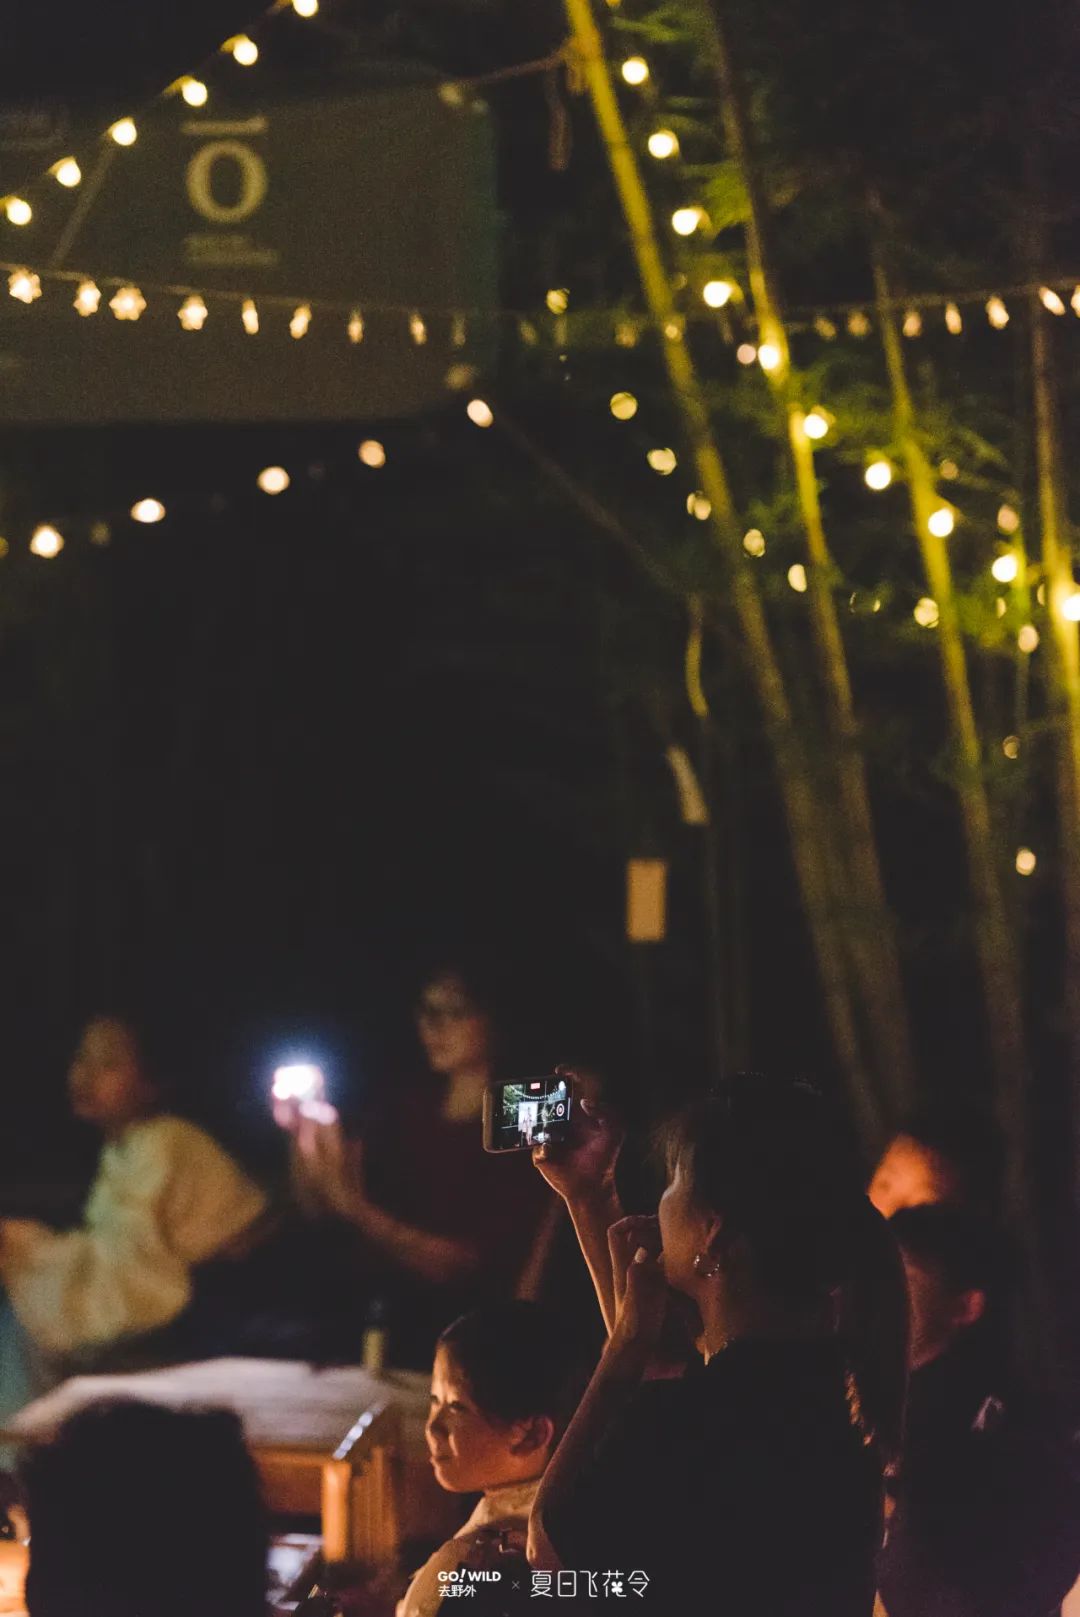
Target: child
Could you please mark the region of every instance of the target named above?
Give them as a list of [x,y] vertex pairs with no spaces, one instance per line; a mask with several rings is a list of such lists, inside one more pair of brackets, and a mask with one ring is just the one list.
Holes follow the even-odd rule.
[[439,1484],[450,1492],[483,1495],[466,1523],[415,1575],[397,1609],[397,1617],[431,1617],[440,1607],[449,1572],[499,1570],[513,1557],[522,1565],[529,1513],[545,1467],[583,1387],[579,1351],[555,1316],[537,1304],[518,1301],[489,1305],[462,1316],[442,1333],[436,1347],[426,1437],[430,1461]]

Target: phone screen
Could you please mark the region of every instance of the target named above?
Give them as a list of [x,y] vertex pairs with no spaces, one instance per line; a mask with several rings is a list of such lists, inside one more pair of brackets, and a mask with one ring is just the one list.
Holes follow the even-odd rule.
[[555,1076],[507,1082],[495,1086],[488,1092],[485,1109],[485,1149],[497,1152],[528,1149],[564,1137],[568,1126],[572,1104],[572,1086],[569,1079]]

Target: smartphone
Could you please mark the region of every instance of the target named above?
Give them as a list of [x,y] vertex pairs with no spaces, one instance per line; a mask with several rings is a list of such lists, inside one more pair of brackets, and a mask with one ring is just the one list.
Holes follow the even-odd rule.
[[273,1075],[271,1089],[274,1117],[280,1127],[293,1128],[300,1116],[320,1121],[332,1120],[335,1115],[325,1102],[325,1079],[320,1067],[307,1063],[296,1063],[277,1067]]
[[493,1084],[485,1093],[483,1137],[484,1149],[489,1152],[529,1150],[536,1145],[557,1142],[567,1136],[574,1099],[572,1078],[553,1076]]

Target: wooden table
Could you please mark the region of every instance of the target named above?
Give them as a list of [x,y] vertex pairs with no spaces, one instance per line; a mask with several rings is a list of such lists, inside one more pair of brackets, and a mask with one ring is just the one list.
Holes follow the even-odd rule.
[[261,1474],[269,1508],[278,1514],[320,1516],[325,1556],[330,1561],[357,1560],[380,1566],[394,1561],[400,1540],[397,1477],[402,1465],[402,1425],[410,1426],[414,1448],[420,1404],[427,1402],[426,1378],[372,1375],[358,1367],[317,1369],[303,1363],[266,1360],[220,1359],[127,1375],[75,1377],[28,1407],[11,1424],[11,1437],[26,1442],[44,1441],[70,1413],[105,1398],[137,1398],[177,1409],[223,1407],[236,1412]]

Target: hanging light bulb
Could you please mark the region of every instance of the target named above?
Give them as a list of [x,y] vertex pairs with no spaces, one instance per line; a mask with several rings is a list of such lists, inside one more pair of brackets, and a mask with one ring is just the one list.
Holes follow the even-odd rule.
[[1017,637],[1017,644],[1020,651],[1026,654],[1031,654],[1037,649],[1040,642],[1040,636],[1034,625],[1026,624],[1020,630]]
[[259,53],[258,46],[249,36],[241,34],[231,38],[226,47],[238,64],[244,67],[253,66],[258,61]]
[[294,311],[289,324],[290,336],[295,340],[301,340],[307,333],[311,324],[312,314],[310,305],[301,303]]
[[85,317],[98,313],[102,293],[93,280],[84,280],[79,285],[72,304],[81,317]]
[[353,310],[348,321],[346,329],[350,343],[357,345],[363,342],[365,331],[365,325],[363,317],[359,310]]
[[182,327],[186,331],[201,331],[208,317],[208,309],[202,297],[198,294],[191,294],[181,306],[178,312],[178,318]]
[[627,84],[636,87],[645,83],[650,75],[648,63],[641,56],[636,56],[626,59],[623,63],[621,69],[621,76]]
[[725,306],[731,299],[734,289],[731,283],[725,280],[711,280],[705,283],[702,292],[703,299],[707,306],[718,309]]
[[870,319],[864,311],[856,310],[849,316],[847,327],[849,334],[859,338],[867,336],[871,329]]
[[79,164],[74,157],[68,157],[59,161],[52,166],[49,171],[59,184],[65,188],[70,189],[77,187],[81,182],[82,174]]
[[137,522],[148,525],[156,523],[162,520],[166,514],[164,505],[159,500],[152,498],[146,498],[137,502],[131,509],[131,518]]
[[963,330],[963,322],[960,310],[955,302],[949,302],[945,308],[944,315],[945,325],[950,334],[955,335],[961,334]]
[[260,328],[260,324],[257,306],[253,299],[248,298],[243,301],[241,309],[241,317],[244,330],[248,335],[258,335]]
[[1048,311],[1057,316],[1063,316],[1066,311],[1066,307],[1060,295],[1050,287],[1042,286],[1039,290],[1039,297],[1044,306]]
[[922,332],[922,319],[921,314],[917,309],[911,308],[906,311],[902,327],[902,335],[907,338],[918,338]]
[[1034,873],[1037,863],[1036,855],[1030,848],[1022,847],[1017,850],[1015,858],[1015,866],[1017,873],[1023,876],[1029,876]]
[[752,527],[745,534],[743,538],[743,548],[748,555],[754,558],[759,558],[765,554],[766,542],[761,530]]
[[1009,534],[1015,533],[1020,528],[1020,518],[1018,513],[1010,504],[1001,504],[997,514],[997,526],[1002,533]]
[[4,204],[6,217],[11,224],[20,227],[26,226],[31,222],[33,215],[32,209],[29,203],[20,197],[12,196],[7,198]]
[[119,320],[137,321],[146,308],[146,301],[138,288],[132,285],[127,285],[119,289],[110,301],[109,306],[115,317]]
[[133,119],[129,117],[124,117],[110,126],[108,133],[115,143],[123,147],[131,147],[137,139],[137,128]]
[[814,329],[824,340],[831,341],[837,337],[837,328],[834,322],[822,313],[815,317],[813,324]]
[[1072,294],[1070,301],[1070,305],[1075,315],[1080,316],[1080,285],[1077,285]]
[[810,440],[819,441],[827,436],[829,429],[829,420],[820,409],[814,409],[803,417],[802,426],[805,434]]
[[293,9],[300,18],[309,19],[315,16],[319,9],[319,0],[292,0]]
[[937,538],[946,538],[953,532],[955,525],[955,515],[948,506],[941,506],[929,515],[927,522],[927,528],[930,534]]
[[770,373],[778,369],[782,360],[781,349],[774,343],[764,343],[759,346],[757,353],[757,359],[763,370]]
[[932,598],[924,597],[917,602],[913,612],[914,621],[921,627],[926,628],[936,627],[939,621],[939,610],[937,604]]
[[419,312],[415,310],[410,317],[409,324],[410,335],[415,345],[421,346],[427,342],[428,336],[427,326]]
[[638,410],[638,402],[635,396],[631,393],[623,391],[615,393],[611,398],[609,407],[612,415],[616,420],[627,421],[633,418]]
[[64,539],[57,529],[51,525],[45,524],[37,527],[32,535],[29,548],[33,554],[45,559],[51,559],[58,555],[60,551],[64,546]]
[[1080,622],[1080,590],[1074,589],[1062,598],[1060,608],[1063,617],[1069,622]]
[[798,593],[805,593],[808,588],[808,580],[805,567],[802,563],[795,563],[788,569],[787,580],[792,590]]
[[736,349],[736,358],[739,363],[745,366],[749,366],[755,363],[758,353],[757,349],[753,344],[747,343],[743,343]]
[[893,479],[893,470],[891,465],[887,460],[879,458],[871,462],[866,468],[864,475],[864,481],[869,488],[875,491],[881,491],[889,487]]
[[687,511],[689,515],[702,522],[707,521],[712,513],[712,503],[702,491],[696,491],[687,496]]
[[1008,551],[996,557],[991,566],[991,572],[994,579],[1000,583],[1007,584],[1015,581],[1019,573],[1019,559],[1014,551]]
[[555,315],[565,314],[568,308],[569,300],[569,291],[564,288],[553,288],[547,292],[545,301],[548,310]]
[[20,269],[11,273],[8,279],[8,289],[11,297],[28,305],[42,296],[39,276],[35,272],[25,269]]
[[469,402],[466,408],[466,413],[470,421],[479,428],[490,428],[494,422],[494,415],[492,409],[486,401],[480,398],[475,398]]
[[385,466],[387,457],[385,449],[382,443],[376,440],[368,440],[361,443],[358,452],[359,458],[364,465],[373,469],[378,469]]
[[1015,761],[1019,756],[1021,748],[1020,737],[1013,735],[1005,737],[1002,743],[1002,750],[1006,758]]
[[669,129],[661,129],[653,132],[648,139],[647,148],[651,156],[658,160],[665,160],[677,155],[679,151],[679,143],[676,134]]
[[185,77],[181,82],[181,95],[186,104],[194,108],[200,108],[206,105],[208,98],[208,88],[204,82],[193,77]]
[[263,469],[257,477],[257,485],[261,491],[269,495],[277,495],[287,490],[291,481],[288,473],[282,466],[270,466]]
[[647,459],[649,466],[659,475],[668,477],[677,467],[677,456],[671,448],[654,448],[648,452]]
[[1008,325],[1010,317],[1006,306],[1000,297],[994,296],[989,299],[986,304],[986,312],[989,323],[995,329],[1003,329]]
[[999,596],[995,600],[995,613],[998,618],[1004,618],[1007,612],[1007,603],[1005,597]]
[[694,234],[700,227],[705,217],[703,209],[697,205],[678,207],[671,216],[671,224],[675,233],[683,237],[688,237]]

